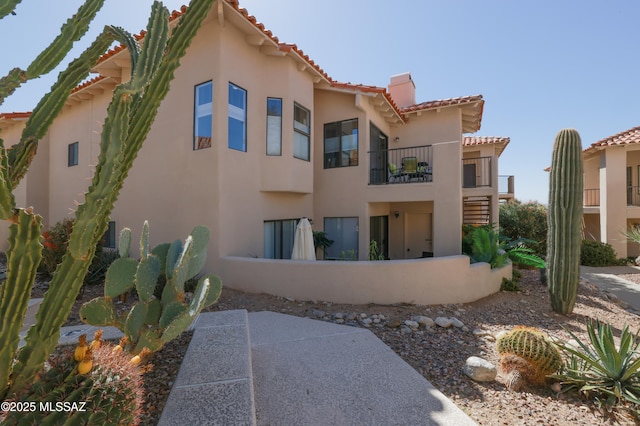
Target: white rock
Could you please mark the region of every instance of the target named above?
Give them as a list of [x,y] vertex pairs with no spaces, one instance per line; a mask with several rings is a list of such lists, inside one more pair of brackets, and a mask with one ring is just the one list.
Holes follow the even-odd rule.
[[360,318],[367,318],[367,314],[365,313],[360,313]]
[[452,325],[452,321],[448,318],[442,317],[438,317],[434,320],[435,324],[436,324],[441,327],[446,328],[450,327]]
[[474,335],[479,337],[490,336],[491,336],[491,332],[487,330],[481,329],[474,329],[472,333]]
[[387,318],[382,314],[379,314],[378,317],[381,321],[383,321]]
[[412,320],[425,327],[432,327],[435,323],[432,319],[426,316],[419,315],[412,317]]
[[382,321],[378,318],[374,318],[376,319],[373,319],[373,323],[377,324],[381,322]]
[[454,317],[451,317],[450,320],[452,325],[457,328],[460,328],[464,327],[464,323],[461,322],[461,321]]
[[498,339],[509,332],[508,330],[502,330],[497,333],[496,332],[495,336],[494,336],[496,340]]
[[334,318],[337,319],[344,319],[344,314],[342,313],[336,313],[335,315],[334,313]]
[[369,318],[365,318],[361,320],[362,324],[367,325],[371,324],[372,322],[373,321]]
[[418,322],[410,320],[405,320],[404,323],[407,326],[413,329],[417,329],[419,326]]
[[495,366],[488,361],[480,357],[472,356],[467,359],[463,370],[466,375],[475,381],[481,382],[494,381],[497,374],[497,370]]

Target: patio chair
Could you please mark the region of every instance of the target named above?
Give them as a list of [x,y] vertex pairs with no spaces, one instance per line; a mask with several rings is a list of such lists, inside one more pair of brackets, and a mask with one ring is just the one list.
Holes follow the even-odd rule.
[[397,169],[399,168],[393,163],[388,163],[388,181],[389,183],[396,182],[397,179],[401,179],[403,177],[403,173],[401,169]]
[[418,170],[418,164],[417,157],[402,157],[402,173],[410,179],[419,177]]
[[427,162],[419,162],[418,165],[418,172],[420,179],[426,182],[431,181],[432,181],[432,167],[428,165],[430,164]]

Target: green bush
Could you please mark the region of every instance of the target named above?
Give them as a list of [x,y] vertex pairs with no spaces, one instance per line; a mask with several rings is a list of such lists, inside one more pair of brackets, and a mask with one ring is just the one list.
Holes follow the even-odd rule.
[[119,256],[117,249],[103,248],[100,252],[96,252],[96,254],[85,278],[85,284],[98,284],[104,282],[105,276],[108,268]]
[[590,240],[583,240],[581,247],[581,265],[597,267],[619,265],[620,263],[613,248],[609,244]]
[[504,277],[503,278],[501,284],[500,290],[502,291],[517,292],[522,290],[521,285],[514,279],[510,280]]
[[534,241],[529,245],[534,254],[543,259],[546,258],[547,218],[547,207],[537,202],[520,203],[517,199],[500,205],[499,210],[499,216],[500,234],[514,240],[525,239]]

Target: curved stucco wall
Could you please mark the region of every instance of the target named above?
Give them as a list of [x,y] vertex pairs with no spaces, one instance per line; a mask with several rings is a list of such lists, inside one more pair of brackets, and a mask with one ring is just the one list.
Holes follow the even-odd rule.
[[220,259],[216,273],[220,275],[225,286],[249,292],[264,293],[306,301],[324,301],[336,303],[361,304],[373,303],[380,304],[407,303],[423,305],[465,303],[472,302],[499,291],[503,276],[511,279],[512,265],[492,270],[487,263],[470,264],[468,257],[461,255],[427,259],[383,261],[300,261],[237,257],[224,257]]

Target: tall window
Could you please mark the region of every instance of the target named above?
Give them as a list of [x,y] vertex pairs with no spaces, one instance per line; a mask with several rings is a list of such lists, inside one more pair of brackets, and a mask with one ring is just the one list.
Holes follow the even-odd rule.
[[264,221],[264,258],[281,259],[290,259],[292,254],[293,246],[297,223],[297,219],[290,219],[286,220]]
[[229,83],[228,104],[228,147],[237,150],[247,152],[246,135],[246,118],[247,114],[246,103],[246,90],[232,83]]
[[294,157],[300,159],[310,161],[310,111],[303,107],[297,104],[294,104]]
[[324,218],[324,228],[327,238],[334,241],[332,245],[325,250],[325,259],[340,260],[358,260],[358,217],[337,217],[335,218]]
[[351,119],[343,121],[324,124],[324,168],[330,168],[352,166],[358,165],[358,119]]
[[194,150],[202,149],[211,147],[212,141],[212,82],[210,81],[195,86],[194,119]]
[[69,167],[78,165],[78,164],[79,142],[75,142],[68,145],[68,165]]
[[276,156],[281,156],[282,136],[282,99],[278,98],[267,98],[267,155]]

